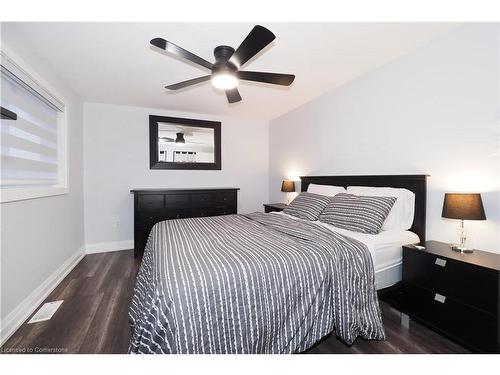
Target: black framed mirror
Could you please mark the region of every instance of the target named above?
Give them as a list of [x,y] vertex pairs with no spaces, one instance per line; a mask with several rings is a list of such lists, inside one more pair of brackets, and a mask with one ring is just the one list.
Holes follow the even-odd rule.
[[149,116],[150,134],[150,169],[176,169],[199,170],[221,170],[221,123],[213,121],[151,115]]

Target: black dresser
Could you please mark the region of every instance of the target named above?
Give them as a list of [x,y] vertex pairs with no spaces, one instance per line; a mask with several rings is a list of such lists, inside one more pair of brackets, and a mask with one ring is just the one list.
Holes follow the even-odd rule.
[[464,254],[452,251],[449,244],[435,241],[426,241],[424,251],[411,246],[403,246],[403,269],[402,282],[385,292],[381,291],[380,298],[402,312],[467,347],[475,351],[486,353],[500,353],[500,329],[499,318],[500,302],[499,298],[500,286],[500,254],[476,250],[471,254]]
[[134,189],[130,192],[134,194],[134,256],[142,256],[150,232],[153,226],[157,223],[165,220],[182,218],[212,216],[232,214],[237,214],[237,194],[238,188],[201,188],[197,189]]

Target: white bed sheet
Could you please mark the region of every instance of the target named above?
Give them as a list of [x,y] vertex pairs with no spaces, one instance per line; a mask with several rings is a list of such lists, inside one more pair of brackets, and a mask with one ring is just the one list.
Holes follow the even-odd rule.
[[[335,227],[329,224],[318,221],[313,221],[318,225],[322,226],[330,230],[357,240],[366,245],[372,257],[375,272],[376,284],[377,289],[381,289],[389,286],[401,280],[402,246],[408,244],[414,244],[419,242],[419,236],[410,231],[395,230],[383,231],[375,235],[355,232]],[[274,212],[272,213],[285,215],[293,219],[302,220],[293,216],[285,214],[281,212]]]
[[363,243],[368,247],[374,263],[375,272],[382,270],[402,262],[402,245],[419,243],[419,237],[414,233],[410,231],[395,230],[383,231],[376,235],[360,233],[338,228],[328,224],[316,220],[316,223],[330,230],[357,240]]

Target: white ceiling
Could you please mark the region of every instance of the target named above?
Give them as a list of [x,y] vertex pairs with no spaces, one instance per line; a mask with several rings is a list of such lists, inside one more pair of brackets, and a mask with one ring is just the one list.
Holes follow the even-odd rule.
[[206,69],[159,52],[148,44],[151,38],[162,37],[208,60],[213,61],[213,47],[224,44],[237,47],[254,25],[241,23],[12,23],[1,25],[4,32],[13,33],[45,59],[67,84],[86,101],[178,110],[203,113],[265,119],[272,119],[336,87],[421,46],[455,28],[459,24],[441,23],[291,23],[262,24],[276,34],[276,40],[243,67],[247,70],[292,73],[296,75],[295,82],[289,88],[241,81],[239,88],[243,101],[229,105],[224,94],[217,91],[207,82],[179,92],[166,91],[163,86],[207,74]]

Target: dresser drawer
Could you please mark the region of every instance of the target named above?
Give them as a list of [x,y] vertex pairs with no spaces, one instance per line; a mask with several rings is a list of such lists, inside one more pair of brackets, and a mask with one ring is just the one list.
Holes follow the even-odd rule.
[[221,215],[236,214],[236,211],[234,207],[230,207],[220,206],[215,208],[215,215]]
[[140,210],[150,210],[163,209],[164,207],[164,195],[156,194],[146,194],[142,195],[137,196],[137,209]]
[[397,301],[396,306],[404,312],[409,312],[412,317],[458,341],[476,350],[483,352],[494,352],[498,351],[498,345],[497,341],[498,333],[498,317],[491,315],[466,304],[461,303],[448,296],[431,292],[427,290],[409,285],[403,284],[404,285],[399,292],[399,296],[395,297]]
[[213,216],[215,213],[215,209],[211,207],[207,207],[209,208],[201,208],[191,209],[191,216],[194,217],[200,217]]
[[404,248],[403,255],[403,282],[421,287],[453,298],[456,300],[472,305],[493,314],[498,314],[497,298],[499,289],[498,273],[491,270],[470,264],[441,257],[422,251]]
[[179,209],[190,208],[191,204],[190,194],[168,194],[166,195],[165,196],[165,207],[168,209]]
[[135,229],[134,239],[135,247],[139,247],[141,251],[143,251],[150,233],[154,225],[163,219],[155,215],[149,214],[143,213],[145,214],[138,214],[135,221],[134,225]]
[[191,217],[191,209],[179,209],[177,210],[149,211],[140,211],[136,213],[134,224],[134,246],[138,251],[143,252],[150,233],[155,224],[167,220]]
[[192,194],[191,196],[191,200],[192,208],[199,208],[212,207],[213,205],[213,194],[207,193],[205,194]]
[[137,220],[139,224],[152,227],[155,224],[162,221],[173,219],[190,217],[191,213],[191,209],[179,209],[175,210],[165,210],[157,212],[143,212],[138,215]]
[[142,228],[146,228],[148,232],[155,224],[161,221],[165,220],[165,218],[161,215],[155,213],[149,212],[139,213],[136,219],[136,224],[142,227]]
[[233,192],[219,192],[221,193],[216,193],[214,194],[215,198],[215,206],[235,206],[236,200],[236,194]]
[[191,216],[191,210],[189,209],[179,209],[175,210],[166,210],[164,213],[165,220],[187,218]]

